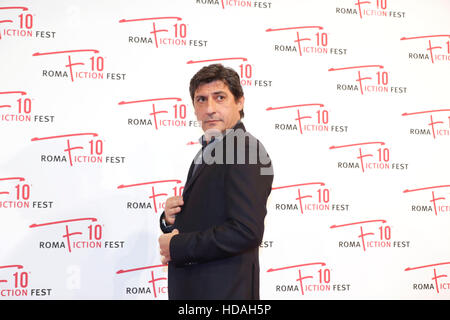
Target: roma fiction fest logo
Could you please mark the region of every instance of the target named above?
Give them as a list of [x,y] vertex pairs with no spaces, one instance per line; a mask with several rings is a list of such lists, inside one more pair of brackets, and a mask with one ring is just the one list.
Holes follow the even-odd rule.
[[409,128],[409,134],[415,136],[429,136],[435,139],[447,138],[450,137],[450,109],[446,109],[442,108],[443,109],[423,110],[424,111],[406,112],[401,115],[411,121],[409,122],[416,121],[413,123],[417,123],[421,122],[422,126],[418,128]]
[[153,98],[138,100],[122,101],[117,104],[123,109],[136,108],[143,109],[150,113],[145,114],[145,117],[136,118],[127,118],[127,125],[134,127],[152,127],[156,130],[167,127],[176,128],[197,127],[201,127],[201,125],[198,121],[188,120],[188,110],[193,110],[193,108],[188,106],[180,97],[164,97],[162,98]]
[[64,250],[71,254],[75,250],[115,249],[123,249],[126,241],[116,240],[104,240],[104,235],[105,225],[98,222],[98,218],[88,217],[80,218],[54,221],[48,221],[30,224],[29,228],[34,229],[43,237],[38,241],[37,246],[40,249],[47,250],[49,249]]
[[391,73],[387,71],[383,65],[359,65],[357,66],[352,66],[333,68],[328,69],[329,72],[336,72],[341,77],[345,77],[345,82],[340,82],[336,83],[336,92],[347,92],[352,91],[358,94],[365,95],[369,95],[376,94],[383,95],[392,94],[390,95],[407,94],[407,86],[391,86]]
[[355,248],[362,249],[364,253],[369,250],[373,250],[391,248],[410,248],[410,241],[398,240],[393,240],[392,236],[393,234],[393,227],[387,223],[387,221],[383,219],[379,219],[377,220],[357,221],[344,224],[330,226],[330,229],[335,229],[343,233],[350,234],[352,238],[347,238],[344,240],[339,240],[337,244],[338,248]]
[[374,0],[370,1],[352,0],[341,0],[336,8],[335,13],[338,15],[354,16],[358,16],[361,20],[368,19],[381,19],[385,18],[402,19],[406,17],[406,12],[391,7],[392,1],[390,0]]
[[[438,185],[436,186],[431,186],[412,189],[405,189],[402,193],[409,195],[411,192],[411,197],[416,197],[414,204],[411,204],[411,208],[410,212],[419,214],[432,215],[438,216],[439,215],[448,215],[450,212],[450,200],[443,195],[448,195],[450,190],[450,185]],[[424,200],[423,195],[427,195],[428,199]],[[421,195],[421,200],[418,199]],[[414,196],[418,194],[420,196]]]
[[41,30],[36,28],[35,25],[37,19],[35,14],[27,7],[21,6],[4,6],[0,6],[0,29],[0,39],[13,38],[54,39],[56,33],[55,31]]
[[23,177],[0,177],[0,209],[50,209],[54,208],[54,201],[33,200],[33,196],[34,188],[32,183],[31,183]]
[[219,7],[224,10],[231,8],[243,8],[264,9],[272,9],[272,2],[268,1],[259,1],[237,0],[194,0],[196,5],[213,6]]
[[276,121],[273,125],[274,130],[279,131],[290,131],[295,132],[301,135],[308,134],[315,134],[320,135],[328,133],[326,132],[339,133],[348,133],[348,125],[336,124],[330,124],[330,113],[328,109],[324,104],[316,103],[311,103],[309,104],[300,104],[284,106],[270,107],[266,108],[266,111],[277,111],[277,115],[281,113],[290,115],[294,121],[286,122]]
[[190,65],[195,64],[206,64],[222,62],[224,63],[228,63],[230,67],[231,67],[239,73],[241,85],[246,87],[250,87],[265,88],[272,87],[272,80],[262,79],[255,77],[257,73],[255,69],[257,69],[254,63],[250,62],[248,58],[244,57],[227,57],[223,58],[218,58],[202,60],[190,60],[186,63]]
[[75,165],[86,164],[100,166],[104,164],[125,164],[125,157],[116,155],[109,154],[105,155],[105,139],[103,139],[96,133],[92,132],[84,133],[74,133],[44,137],[35,137],[31,139],[31,142],[40,143],[57,143],[62,150],[56,154],[41,154],[40,159],[41,163],[63,163],[68,165],[71,167]]
[[51,298],[53,293],[53,288],[35,288],[32,286],[35,275],[30,269],[20,264],[14,264],[10,265],[0,265],[0,297],[5,298]]
[[336,292],[343,294],[350,291],[351,284],[336,283],[334,280],[335,271],[328,266],[325,262],[313,262],[302,264],[268,269],[266,273],[289,273],[293,281],[276,283],[273,292],[282,294],[289,293],[294,293],[303,296],[310,294],[324,294],[332,292]]
[[122,269],[117,271],[116,274],[123,278],[131,277],[129,275],[130,272],[134,277],[136,273],[145,273],[145,277],[147,278],[145,285],[135,286],[126,286],[124,289],[125,295],[129,295],[134,296],[139,295],[151,297],[155,299],[167,297],[168,290],[167,283],[167,265],[153,265],[147,266],[134,268],[130,269]]
[[122,19],[118,21],[121,24],[138,24],[140,28],[138,33],[128,35],[128,44],[140,44],[149,46],[156,49],[169,47],[188,48],[197,47],[206,48],[208,44],[208,40],[191,38],[191,29],[188,24],[181,17],[173,16],[165,16],[161,17],[148,17],[128,19]]
[[367,142],[362,142],[345,145],[331,146],[328,150],[341,150],[347,152],[351,152],[355,157],[356,161],[337,161],[337,168],[342,169],[354,169],[361,170],[363,173],[371,170],[386,171],[408,170],[410,164],[406,163],[391,162],[391,148],[387,147],[386,143],[381,141],[371,141]]
[[[124,189],[133,188],[132,194],[136,195],[135,187],[140,189],[145,188],[144,195],[146,201],[126,201],[126,209],[135,212],[139,210],[146,213],[153,212],[156,214],[160,213],[164,210],[166,197],[169,197],[169,192],[172,191],[171,195],[176,196],[181,196],[184,189],[184,185],[181,185],[181,180],[175,179],[168,179],[166,180],[150,181],[126,185],[122,184],[117,187],[117,189]],[[147,190],[150,189],[150,192]]]
[[425,35],[409,37],[402,37],[400,40],[414,43],[419,51],[412,52],[408,52],[408,59],[411,60],[421,61],[425,61],[432,64],[439,63],[445,63],[450,61],[450,34],[434,34],[430,35]]
[[41,59],[42,66],[50,61],[55,63],[56,68],[48,69],[42,69],[41,78],[59,78],[75,82],[75,80],[94,80],[92,81],[106,80],[117,81],[126,79],[126,73],[116,72],[109,72],[108,64],[105,56],[101,54],[99,50],[95,49],[75,49],[71,50],[67,50],[47,52],[36,52],[31,56]]
[[288,42],[286,42],[286,36],[284,36],[283,41],[273,44],[273,51],[282,54],[294,54],[300,57],[311,55],[339,55],[337,56],[347,55],[347,48],[341,48],[329,47],[328,43],[329,41],[329,33],[321,26],[293,26],[295,27],[271,28],[266,29],[266,32],[279,34],[281,32],[284,34],[288,33],[290,37]]
[[449,269],[450,262],[440,262],[438,263],[433,263],[420,266],[407,267],[404,271],[409,273],[407,274],[416,281],[412,285],[411,291],[418,291],[422,292],[427,291],[435,293],[437,295],[448,294],[450,290],[450,286],[449,275],[450,267]]
[[330,201],[332,193],[330,188],[326,186],[324,182],[308,182],[306,183],[294,184],[290,185],[273,187],[272,189],[275,197],[274,199],[281,199],[277,196],[282,190],[284,195],[288,192],[291,197],[297,196],[294,202],[283,202],[275,200],[274,208],[276,213],[292,213],[301,215],[306,214],[310,215],[315,214],[319,215],[323,214],[332,213],[339,214],[348,213],[350,205],[345,203],[335,203]]
[[20,91],[0,91],[0,122],[9,123],[35,123],[37,124],[52,123],[56,120],[54,115],[49,115],[35,114],[34,111],[35,99],[26,92],[18,90]]

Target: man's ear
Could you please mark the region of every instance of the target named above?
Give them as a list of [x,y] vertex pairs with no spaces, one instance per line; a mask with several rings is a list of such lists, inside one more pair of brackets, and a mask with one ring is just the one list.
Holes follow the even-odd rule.
[[244,105],[245,101],[245,97],[243,95],[242,97],[238,99],[237,103],[239,110],[239,111],[243,110]]

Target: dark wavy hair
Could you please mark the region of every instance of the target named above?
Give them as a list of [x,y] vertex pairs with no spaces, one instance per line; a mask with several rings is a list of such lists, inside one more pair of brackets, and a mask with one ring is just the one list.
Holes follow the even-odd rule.
[[[194,94],[198,87],[204,84],[219,80],[223,82],[228,88],[233,95],[236,102],[242,97],[244,96],[243,88],[242,88],[239,75],[236,71],[229,67],[225,67],[221,64],[212,64],[201,69],[191,78],[189,89],[191,98],[194,103]],[[243,108],[240,112],[240,118],[244,118],[244,113]]]

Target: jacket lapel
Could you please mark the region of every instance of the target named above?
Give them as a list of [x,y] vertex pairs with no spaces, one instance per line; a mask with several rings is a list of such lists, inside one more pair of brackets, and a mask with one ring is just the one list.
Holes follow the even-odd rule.
[[[206,165],[205,163],[201,163],[193,175],[189,178],[188,179],[184,188],[183,191],[182,195],[184,196],[188,189],[192,186],[194,182],[201,172]],[[196,164],[192,163],[192,170],[195,165]]]

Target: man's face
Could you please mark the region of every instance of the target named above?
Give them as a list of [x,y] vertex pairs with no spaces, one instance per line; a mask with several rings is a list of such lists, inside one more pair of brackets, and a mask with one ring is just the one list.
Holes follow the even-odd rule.
[[241,97],[237,102],[228,87],[222,80],[218,80],[198,86],[194,94],[194,107],[198,122],[201,121],[203,131],[211,130],[223,132],[227,129],[232,128],[240,118],[240,112],[243,108],[244,102],[244,97]]

